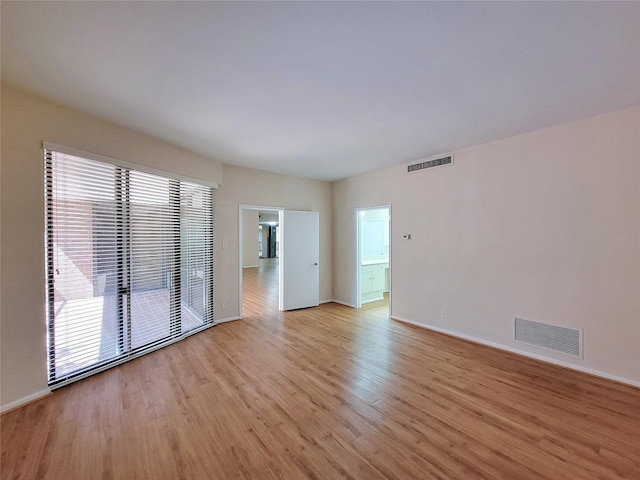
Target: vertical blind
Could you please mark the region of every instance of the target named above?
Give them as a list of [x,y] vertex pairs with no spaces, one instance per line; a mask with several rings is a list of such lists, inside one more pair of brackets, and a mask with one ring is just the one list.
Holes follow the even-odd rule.
[[60,386],[179,340],[214,323],[213,244],[213,210],[214,188],[51,150],[45,148],[48,362],[50,386]]

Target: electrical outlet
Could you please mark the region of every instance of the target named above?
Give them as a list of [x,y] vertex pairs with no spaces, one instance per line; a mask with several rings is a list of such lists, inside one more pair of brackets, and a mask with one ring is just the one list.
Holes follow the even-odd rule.
[[228,300],[227,302],[226,300],[222,302],[222,306],[223,310],[229,309],[228,308]]
[[446,311],[445,307],[441,307],[439,310],[439,314],[440,318],[444,319],[446,316]]

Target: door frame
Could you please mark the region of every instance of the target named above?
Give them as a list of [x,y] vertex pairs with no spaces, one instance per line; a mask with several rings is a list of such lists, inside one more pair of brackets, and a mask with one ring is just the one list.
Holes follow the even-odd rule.
[[391,316],[392,308],[392,258],[393,254],[392,241],[392,204],[379,205],[364,207],[356,207],[355,210],[355,253],[355,276],[356,296],[354,304],[357,309],[362,308],[361,295],[360,275],[361,265],[361,242],[360,213],[366,211],[371,210],[388,209],[389,215],[389,302],[389,316]]
[[[242,214],[244,210],[262,210],[277,211],[279,216],[279,222],[281,227],[282,217],[282,212],[284,211],[284,207],[278,206],[272,206],[248,204],[239,204],[238,215],[238,299],[238,316],[241,320],[243,316],[242,312],[243,308],[243,229]],[[280,249],[279,256],[279,266],[278,270],[279,282],[279,296],[280,294],[280,284],[283,273],[282,258],[284,254],[283,249]]]

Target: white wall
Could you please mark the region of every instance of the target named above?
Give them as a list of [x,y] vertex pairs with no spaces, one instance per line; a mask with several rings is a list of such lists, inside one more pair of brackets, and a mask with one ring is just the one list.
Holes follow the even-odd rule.
[[260,211],[259,218],[260,222],[279,222],[279,213],[276,211]]
[[[361,256],[361,260],[368,260],[389,259],[389,216],[390,214],[388,206],[387,208],[361,210],[359,214],[360,228]],[[381,242],[382,250],[373,254],[368,255],[363,246],[366,246],[368,239],[366,238],[367,232],[366,223],[372,221],[377,221],[382,222],[382,228],[380,231],[380,236],[372,240],[374,243]]]
[[[332,265],[331,260],[331,183],[225,166],[216,161],[22,92],[2,85],[1,214],[1,239],[0,348],[0,406],[5,407],[40,394],[47,389],[46,360],[44,242],[44,163],[41,142],[45,140],[192,178],[222,184],[224,172],[228,177],[216,192],[215,211],[216,245],[216,319],[238,317],[239,300],[238,289],[238,213],[240,203],[279,206],[294,209],[320,211],[321,235],[320,299],[331,300]],[[222,310],[223,300],[228,302],[229,308]]]
[[[404,165],[334,182],[334,298],[345,303],[355,304],[354,251],[354,208],[392,203],[392,315],[556,361],[640,384],[640,172],[640,108],[634,107],[458,151],[453,165],[408,174]],[[512,341],[512,321],[516,317],[584,329],[584,360]],[[441,307],[447,308],[445,320],[438,316]],[[411,233],[412,240],[402,240],[403,233]]]
[[254,210],[244,209],[242,212],[242,235],[243,255],[242,253],[243,268],[259,266],[258,237],[258,210]]
[[[216,195],[216,315],[218,319],[238,317],[239,204],[249,204],[320,211],[320,298],[355,303],[355,208],[393,203],[393,315],[514,348],[640,383],[640,245],[640,108],[627,109],[456,152],[455,165],[408,175],[404,166],[330,183],[223,165],[214,160],[3,86],[2,90],[0,268],[0,405],[4,406],[46,390],[43,160],[41,142],[46,140],[189,177],[222,184]],[[515,316],[584,328],[584,361],[515,344],[511,339],[510,321]],[[441,305],[448,309],[444,321],[436,315]],[[412,233],[412,241],[402,241],[401,233]]]
[[[238,215],[240,203],[279,206],[295,209],[319,211],[321,224],[321,300],[332,299],[331,229],[331,185],[327,182],[308,180],[253,170],[224,166],[219,162],[61,106],[2,85],[1,175],[1,234],[0,353],[1,357],[0,404],[4,407],[42,393],[47,388],[46,359],[44,241],[44,168],[41,142],[45,140],[191,178],[222,184],[224,171],[229,177],[216,193],[215,217],[216,239],[216,318],[221,319],[238,316]],[[229,309],[222,309],[223,300],[228,302]]]
[[[239,315],[239,269],[238,230],[239,204],[278,207],[295,210],[318,211],[320,220],[320,301],[332,300],[332,197],[332,188],[329,182],[305,179],[245,168],[223,165],[224,184],[216,194],[216,297],[217,301],[216,314],[218,319],[232,318]],[[222,301],[228,302],[228,310],[221,310]],[[227,249],[221,248],[224,244],[228,245]]]
[[5,406],[43,391],[47,388],[46,363],[44,236],[44,167],[42,141],[46,140],[176,174],[215,183],[222,183],[222,166],[219,162],[63,107],[4,86],[1,94],[2,120],[1,143],[1,263],[0,276],[2,287],[0,299],[1,354],[0,371],[0,405]]
[[[2,85],[1,180],[1,258],[0,279],[2,287],[0,294],[0,404],[3,408],[42,393],[47,389],[46,359],[44,241],[44,167],[41,143],[45,140],[191,178],[222,184],[223,174],[228,175],[216,194],[215,208],[216,248],[216,318],[221,319],[238,316],[239,301],[238,288],[238,226],[239,204],[270,205],[302,210],[320,211],[321,239],[320,297],[324,300],[332,299],[332,268],[331,185],[327,182],[308,180],[253,170],[224,166],[216,160],[202,156],[13,89]],[[222,309],[223,300],[228,302],[229,309]]]

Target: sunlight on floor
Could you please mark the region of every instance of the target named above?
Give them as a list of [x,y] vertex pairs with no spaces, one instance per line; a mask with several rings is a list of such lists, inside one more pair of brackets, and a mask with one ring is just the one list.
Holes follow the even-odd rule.
[[[120,343],[124,341],[120,333],[122,327],[126,336],[127,328],[118,324],[117,299],[113,294],[82,299],[69,300],[56,303],[55,327],[54,332],[56,377],[60,377],[105,361],[115,358],[122,353]],[[131,348],[135,349],[169,336],[171,330],[169,296],[169,289],[158,289],[148,291],[134,292],[131,297],[131,327],[128,331],[131,337]],[[183,334],[203,324],[196,313],[182,304],[181,313]]]

